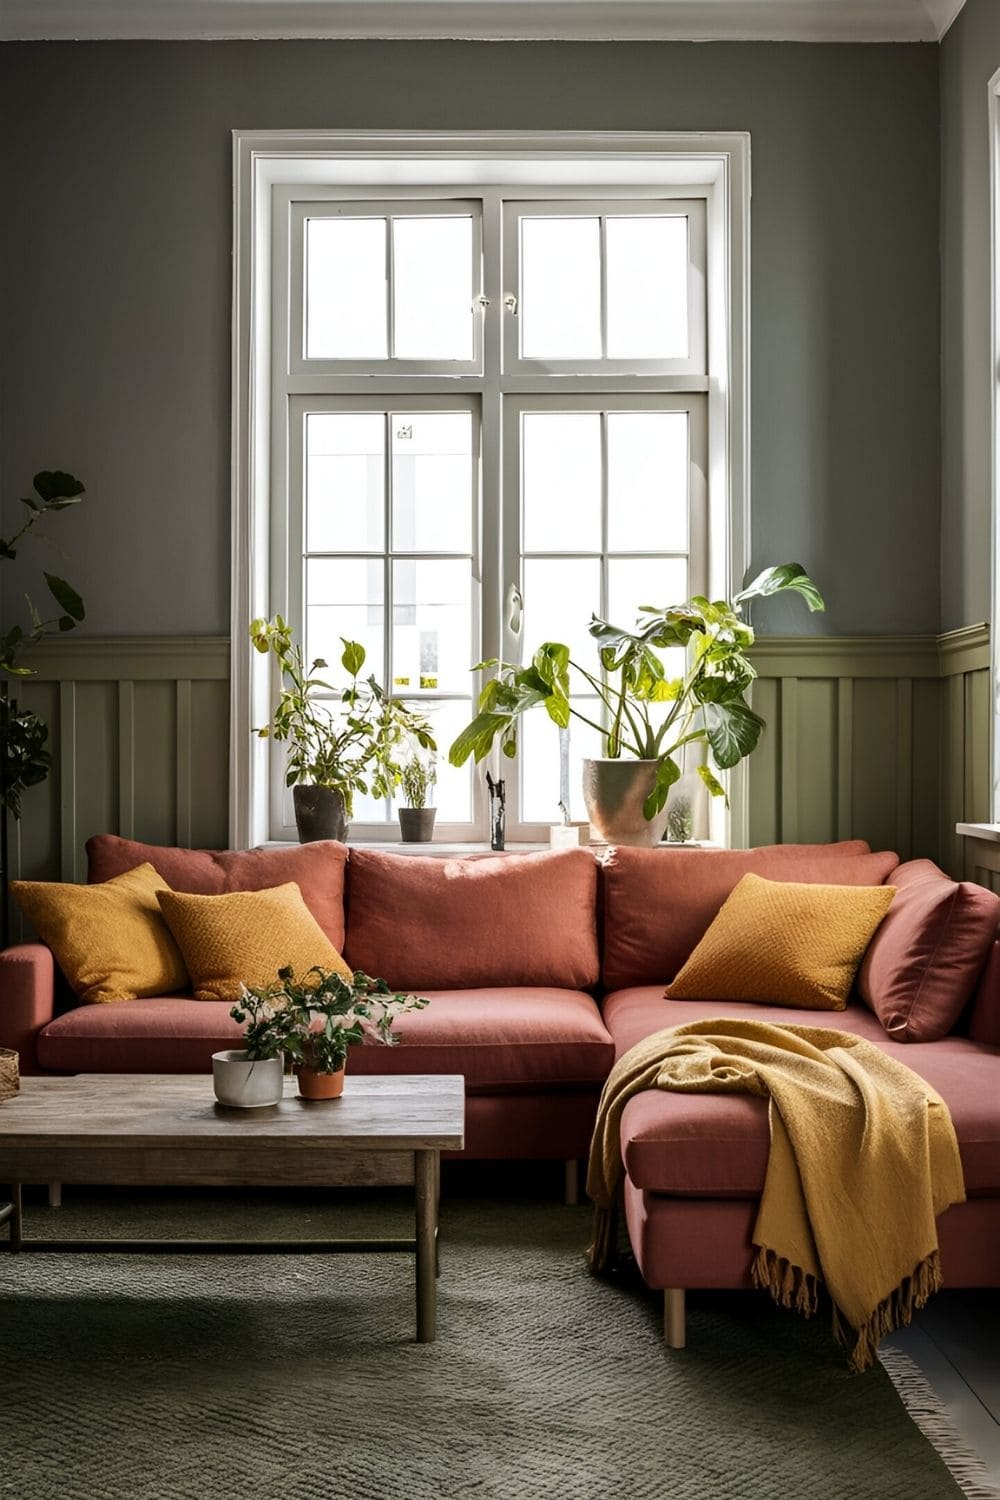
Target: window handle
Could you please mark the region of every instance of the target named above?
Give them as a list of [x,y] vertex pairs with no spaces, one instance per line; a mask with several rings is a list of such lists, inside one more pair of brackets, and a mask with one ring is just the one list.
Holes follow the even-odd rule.
[[513,294],[507,294],[504,298],[504,306],[507,312],[513,315],[517,315],[518,303],[518,298]]
[[515,640],[519,640],[521,635],[523,611],[523,597],[517,584],[511,583],[507,589],[505,616],[506,614],[506,629]]

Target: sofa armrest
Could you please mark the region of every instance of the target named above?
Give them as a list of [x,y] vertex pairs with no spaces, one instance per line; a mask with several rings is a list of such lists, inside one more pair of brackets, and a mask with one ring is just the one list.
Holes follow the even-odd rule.
[[42,943],[32,942],[13,946],[0,952],[0,1045],[18,1051],[20,1072],[26,1076],[39,1072],[36,1059],[36,1034],[53,1018],[55,999],[55,967],[51,951]]

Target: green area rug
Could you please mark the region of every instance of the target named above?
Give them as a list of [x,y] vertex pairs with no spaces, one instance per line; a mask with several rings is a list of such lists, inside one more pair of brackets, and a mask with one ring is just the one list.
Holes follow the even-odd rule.
[[[882,1367],[854,1377],[824,1328],[774,1308],[763,1294],[700,1294],[689,1297],[689,1348],[670,1352],[661,1344],[660,1299],[591,1279],[582,1261],[589,1211],[510,1194],[489,1199],[451,1198],[444,1204],[438,1342],[413,1344],[413,1259],[402,1255],[179,1257],[37,1254],[0,1258],[0,1494],[31,1500],[457,1500],[916,1500],[955,1500],[961,1493],[933,1448],[908,1418]],[[69,1189],[61,1211],[28,1203],[27,1235],[297,1237],[410,1233],[410,1197],[406,1193],[282,1195],[106,1193]]]

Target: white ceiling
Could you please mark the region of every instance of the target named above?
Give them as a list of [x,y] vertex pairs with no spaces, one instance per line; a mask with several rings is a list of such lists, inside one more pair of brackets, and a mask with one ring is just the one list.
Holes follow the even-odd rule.
[[937,41],[945,34],[965,0],[0,0],[0,40],[351,38],[378,38],[752,40],[826,42]]

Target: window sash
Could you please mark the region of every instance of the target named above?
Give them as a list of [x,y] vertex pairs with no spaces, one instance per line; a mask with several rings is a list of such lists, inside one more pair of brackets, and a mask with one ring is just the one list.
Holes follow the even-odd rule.
[[[380,562],[383,574],[383,648],[381,661],[366,660],[363,676],[371,672],[396,698],[432,709],[435,704],[469,702],[469,718],[475,710],[478,686],[470,670],[468,698],[451,691],[391,692],[394,562],[414,560],[468,561],[470,613],[469,666],[478,660],[483,631],[481,511],[481,404],[478,395],[439,396],[414,390],[395,399],[378,396],[290,396],[287,401],[287,469],[285,483],[288,502],[283,528],[288,562],[284,581],[285,613],[307,653],[305,572],[309,557]],[[394,549],[392,529],[392,449],[388,438],[394,413],[413,415],[423,412],[468,412],[472,420],[470,551],[462,552]],[[388,414],[383,503],[384,548],[309,552],[306,543],[306,437],[308,416],[349,412]],[[285,746],[273,743],[269,772],[272,839],[297,838],[290,791],[285,786]],[[486,795],[472,769],[471,817],[468,821],[435,823],[435,837],[443,841],[467,842],[487,836]],[[388,805],[385,821],[351,820],[352,838],[379,841],[392,837],[397,827]],[[337,685],[345,678],[337,660],[330,663],[330,675]],[[272,703],[280,687],[276,664],[272,664]],[[439,753],[447,756],[447,744],[439,742]]]
[[[503,359],[505,373],[514,376],[593,376],[605,378],[634,375],[659,376],[705,376],[708,368],[707,319],[706,213],[705,200],[667,197],[634,199],[612,198],[565,199],[556,197],[543,200],[505,199],[503,209],[504,318]],[[563,359],[524,357],[520,352],[521,266],[521,221],[532,218],[601,218],[601,323],[602,347],[607,343],[606,249],[605,222],[607,217],[663,217],[686,217],[688,224],[687,303],[689,347],[687,358],[631,358]]]
[[[287,347],[283,360],[289,375],[313,378],[325,375],[341,377],[446,375],[481,375],[483,360],[483,233],[481,200],[464,198],[456,199],[390,199],[299,200],[291,202],[288,226],[288,292]],[[306,226],[309,220],[345,218],[388,220],[386,277],[387,295],[387,333],[390,351],[386,358],[307,357],[306,349]],[[473,353],[469,360],[404,359],[392,355],[394,301],[391,238],[391,220],[409,218],[471,218],[471,281]]]
[[[708,401],[704,395],[694,393],[655,396],[646,394],[508,396],[504,405],[503,461],[504,481],[504,537],[503,574],[508,591],[515,591],[527,611],[531,606],[524,587],[524,561],[536,557],[571,560],[590,559],[599,563],[600,595],[593,612],[607,619],[609,588],[609,561],[634,557],[646,559],[686,557],[688,565],[688,595],[709,591],[708,461]],[[659,550],[608,550],[608,479],[606,457],[606,424],[602,421],[601,550],[532,553],[522,548],[521,442],[522,416],[535,412],[684,412],[688,418],[688,543],[686,552]],[[532,821],[523,815],[523,779],[520,748],[517,759],[504,765],[507,776],[507,832],[512,841],[547,841],[549,823]],[[521,661],[523,655],[541,642],[523,639],[522,628],[511,628],[511,614],[505,613],[501,654],[506,661]],[[571,787],[574,816],[584,817],[580,787]],[[583,663],[590,670],[596,662],[596,652]],[[559,819],[554,796],[551,823]],[[646,601],[656,604],[681,601],[666,599]],[[579,695],[584,696],[584,685],[576,678]],[[630,620],[615,620],[614,624],[629,625]],[[558,731],[551,725],[551,736],[554,741]]]

